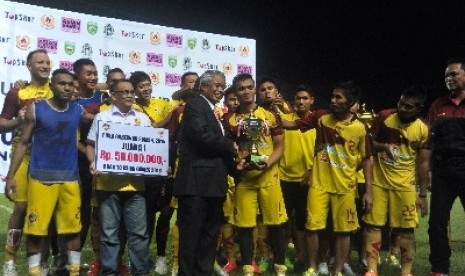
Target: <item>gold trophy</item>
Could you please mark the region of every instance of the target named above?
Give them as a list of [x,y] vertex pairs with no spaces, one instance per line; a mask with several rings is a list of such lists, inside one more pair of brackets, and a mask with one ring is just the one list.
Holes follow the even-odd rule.
[[357,117],[360,121],[366,125],[368,129],[370,129],[373,121],[376,116],[376,115],[373,110],[370,111],[366,109],[366,107],[365,103],[363,103],[357,113]]
[[259,155],[258,149],[260,146],[263,132],[265,128],[263,120],[255,117],[252,112],[247,119],[243,120],[241,127],[241,132],[244,136],[245,140],[241,145],[241,156],[246,159],[246,163],[253,163],[257,164],[265,161],[267,157],[266,155]]

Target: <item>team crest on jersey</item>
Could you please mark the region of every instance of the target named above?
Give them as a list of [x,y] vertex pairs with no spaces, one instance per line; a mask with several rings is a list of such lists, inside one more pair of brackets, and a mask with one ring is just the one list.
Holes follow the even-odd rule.
[[115,30],[113,26],[111,25],[113,24],[107,24],[104,26],[103,33],[104,33],[106,38],[112,38],[115,32]]
[[134,64],[139,64],[141,62],[141,58],[142,56],[141,52],[132,50],[129,53],[129,61]]
[[225,75],[229,75],[232,74],[233,70],[233,64],[229,63],[224,63],[222,67],[223,67],[223,72]]
[[149,39],[150,43],[154,45],[159,45],[161,42],[161,34],[158,32],[150,32]]
[[16,38],[16,47],[19,49],[24,50],[28,50],[30,47],[31,43],[31,39],[29,36],[25,35],[17,35]]
[[158,72],[149,72],[148,74],[150,77],[151,81],[153,85],[156,85],[160,83],[160,76]]
[[189,70],[192,66],[192,62],[190,57],[185,57],[183,61],[183,64],[184,70]]
[[64,46],[64,50],[67,55],[71,55],[74,54],[76,47],[75,43],[73,42],[65,41]]
[[42,15],[40,20],[41,22],[41,26],[46,29],[53,29],[55,26],[55,20],[54,16],[50,15]]
[[87,32],[91,35],[95,35],[98,31],[98,23],[93,21],[88,21],[87,24]]
[[248,57],[250,54],[250,50],[249,46],[240,46],[239,49],[239,54],[243,57]]
[[85,56],[89,57],[92,56],[93,52],[92,45],[91,47],[90,43],[84,43],[84,45],[82,47],[81,53]]
[[169,56],[168,59],[168,64],[171,68],[175,68],[177,65],[177,56]]
[[104,123],[102,126],[102,127],[106,132],[109,128],[110,130],[110,125],[108,123]]
[[210,47],[210,43],[208,39],[203,39],[202,42],[202,46],[201,46],[203,50],[207,50],[210,49],[211,45]]
[[188,38],[187,43],[188,48],[190,48],[192,50],[196,48],[197,43],[197,39],[193,37],[189,37],[191,38]]

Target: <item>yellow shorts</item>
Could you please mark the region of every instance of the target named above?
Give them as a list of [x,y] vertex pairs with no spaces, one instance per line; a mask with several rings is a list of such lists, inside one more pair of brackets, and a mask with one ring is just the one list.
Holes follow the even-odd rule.
[[310,186],[307,199],[307,222],[305,226],[307,229],[312,231],[325,229],[329,210],[331,206],[331,214],[334,227],[334,232],[351,232],[357,230],[359,226],[357,215],[355,200],[356,195],[355,191],[344,194],[336,194],[330,193],[311,187]]
[[417,196],[415,191],[401,191],[386,189],[380,186],[372,185],[373,201],[373,207],[372,211],[364,216],[363,220],[368,224],[376,226],[384,226],[386,223],[388,214],[389,212],[389,225],[393,228],[416,228],[418,225],[418,217],[416,209],[416,200]]
[[14,176],[14,179],[16,183],[16,192],[13,196],[13,200],[16,202],[27,202],[28,184],[29,179],[28,172],[28,168],[30,159],[30,155],[29,154],[25,154],[19,167],[16,172]]
[[263,219],[263,224],[268,225],[279,225],[287,221],[288,218],[286,212],[280,185],[267,186],[263,187],[239,184],[236,188],[234,207],[234,215],[233,224],[239,227],[255,227],[257,216],[259,209]]
[[172,196],[170,203],[170,207],[174,208],[175,209],[179,208],[178,207],[178,201],[177,197]]
[[227,218],[228,222],[231,222],[233,217],[234,211],[235,190],[235,186],[229,186],[227,192],[225,202],[223,203],[223,207],[224,217]]
[[58,234],[72,234],[81,232],[80,210],[81,202],[79,185],[78,181],[73,182],[55,183],[43,183],[33,178],[29,178],[29,188],[27,214],[24,228],[24,232],[31,235],[44,236],[48,235],[48,225],[54,215]]

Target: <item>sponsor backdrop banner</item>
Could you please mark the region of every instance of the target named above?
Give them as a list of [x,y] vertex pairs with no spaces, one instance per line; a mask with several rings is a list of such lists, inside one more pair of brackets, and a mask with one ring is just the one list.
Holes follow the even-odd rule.
[[[195,71],[199,74],[208,69],[216,69],[224,72],[227,78],[227,83],[230,84],[234,76],[239,73],[250,73],[255,76],[256,65],[256,40],[201,32],[95,16],[0,0],[0,103],[3,107],[4,97],[16,79],[29,80],[29,73],[26,66],[26,57],[29,51],[39,48],[47,49],[52,63],[52,69],[65,68],[72,70],[73,62],[80,58],[90,58],[95,62],[99,73],[99,82],[104,82],[109,68],[119,67],[129,76],[131,72],[138,70],[144,71],[149,74],[152,80],[154,97],[169,98],[173,92],[179,89],[181,75],[188,71]],[[0,177],[5,175],[9,165],[9,150],[12,134],[8,133],[0,135]],[[0,192],[3,192],[3,182],[0,182]]]

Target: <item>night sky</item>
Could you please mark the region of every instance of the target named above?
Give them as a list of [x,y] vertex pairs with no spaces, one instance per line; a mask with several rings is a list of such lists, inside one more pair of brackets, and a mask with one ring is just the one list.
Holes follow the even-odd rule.
[[429,94],[428,103],[445,92],[443,76],[447,58],[465,55],[465,1],[278,1],[210,1],[206,0],[186,1],[173,0],[165,1],[116,0],[112,1],[79,0],[75,1],[49,0],[30,0],[21,2],[96,15],[180,28],[257,39],[257,78],[268,76],[277,79],[284,96],[290,100],[294,88],[300,84],[308,84],[314,88],[319,106],[323,107],[327,104],[332,87],[336,82],[351,79],[357,81],[363,89],[363,101],[376,110],[395,105],[402,89],[412,84],[425,85]]

